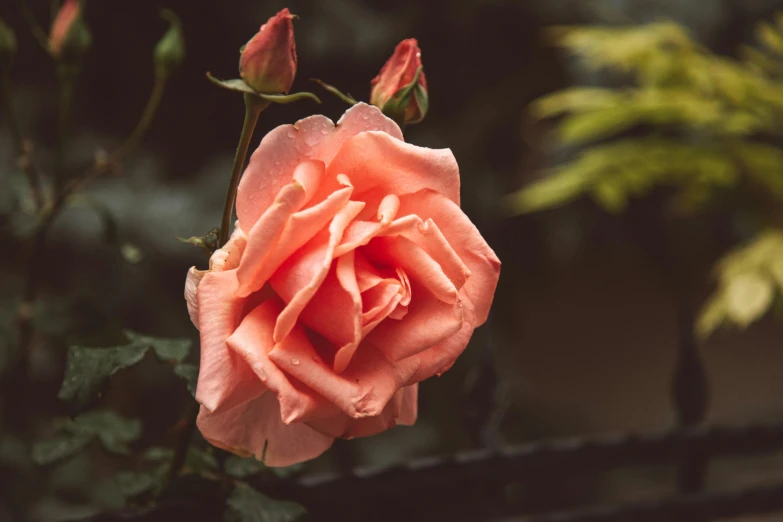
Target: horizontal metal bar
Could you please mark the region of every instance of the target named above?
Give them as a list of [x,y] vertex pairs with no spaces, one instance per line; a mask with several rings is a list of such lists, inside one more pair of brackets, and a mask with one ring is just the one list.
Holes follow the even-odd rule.
[[691,522],[697,520],[715,520],[743,515],[755,515],[779,511],[783,511],[783,483],[776,483],[736,490],[685,495],[657,500],[608,506],[593,507],[576,510],[522,518],[506,519],[507,522],[665,522]]

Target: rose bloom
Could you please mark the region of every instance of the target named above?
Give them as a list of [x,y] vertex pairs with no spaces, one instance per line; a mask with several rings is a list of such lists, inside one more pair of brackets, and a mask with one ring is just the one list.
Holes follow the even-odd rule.
[[449,369],[468,342],[474,329],[486,321],[499,274],[500,262],[459,206],[459,168],[450,150],[436,150],[405,144],[400,128],[375,107],[360,103],[348,110],[337,125],[320,115],[274,129],[265,137],[251,159],[238,188],[236,227],[228,243],[212,255],[209,271],[189,270],[185,291],[190,315],[201,334],[201,363],[196,397],[201,406],[197,424],[204,437],[216,446],[243,456],[253,455],[271,466],[284,466],[314,458],[329,448],[335,437],[351,438],[376,434],[398,424],[412,425],[417,415],[417,383]]

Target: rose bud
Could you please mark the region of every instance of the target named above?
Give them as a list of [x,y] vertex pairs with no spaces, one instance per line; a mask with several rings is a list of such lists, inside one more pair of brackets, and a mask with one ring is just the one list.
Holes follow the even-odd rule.
[[79,0],[66,0],[58,12],[52,25],[49,40],[49,52],[56,58],[69,59],[81,57],[91,45],[91,36],[81,17],[81,6]]
[[[416,39],[411,38],[400,42],[397,46],[394,53],[385,64],[376,78],[372,80],[371,103],[380,108],[387,115],[399,123],[419,123],[426,115],[428,104],[426,79],[422,68],[417,80],[417,72],[422,66],[420,50]],[[416,80],[416,84],[410,85]]]
[[266,94],[287,93],[292,85],[297,68],[297,60],[292,21],[294,17],[286,7],[271,18],[261,27],[259,31],[241,50],[240,66],[240,75],[245,82],[257,92]]

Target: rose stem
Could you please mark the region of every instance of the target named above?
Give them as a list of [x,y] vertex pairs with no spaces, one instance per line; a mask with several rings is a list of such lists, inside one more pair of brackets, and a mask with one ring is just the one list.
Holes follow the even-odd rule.
[[124,143],[110,155],[107,161],[94,164],[81,175],[74,178],[57,193],[51,205],[42,208],[39,214],[30,252],[27,274],[24,285],[22,302],[19,309],[19,344],[20,348],[18,366],[14,379],[9,380],[23,383],[26,379],[29,363],[29,350],[33,335],[32,323],[33,306],[39,290],[42,271],[45,266],[43,256],[47,233],[71,195],[85,184],[109,170],[110,166],[117,163],[133,148],[138,145],[146,132],[159,106],[169,76],[158,70],[154,86],[141,117],[136,126]]
[[244,94],[245,114],[244,121],[233,163],[231,175],[226,194],[219,233],[217,248],[221,248],[228,241],[230,224],[237,192],[237,188],[245,161],[250,142],[260,114],[269,104],[269,102],[253,94]]

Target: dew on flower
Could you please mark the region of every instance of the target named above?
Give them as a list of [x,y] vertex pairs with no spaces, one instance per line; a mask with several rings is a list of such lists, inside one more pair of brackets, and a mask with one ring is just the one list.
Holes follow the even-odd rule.
[[291,360],[291,363],[296,366],[300,364],[300,361],[297,359],[295,358]]

